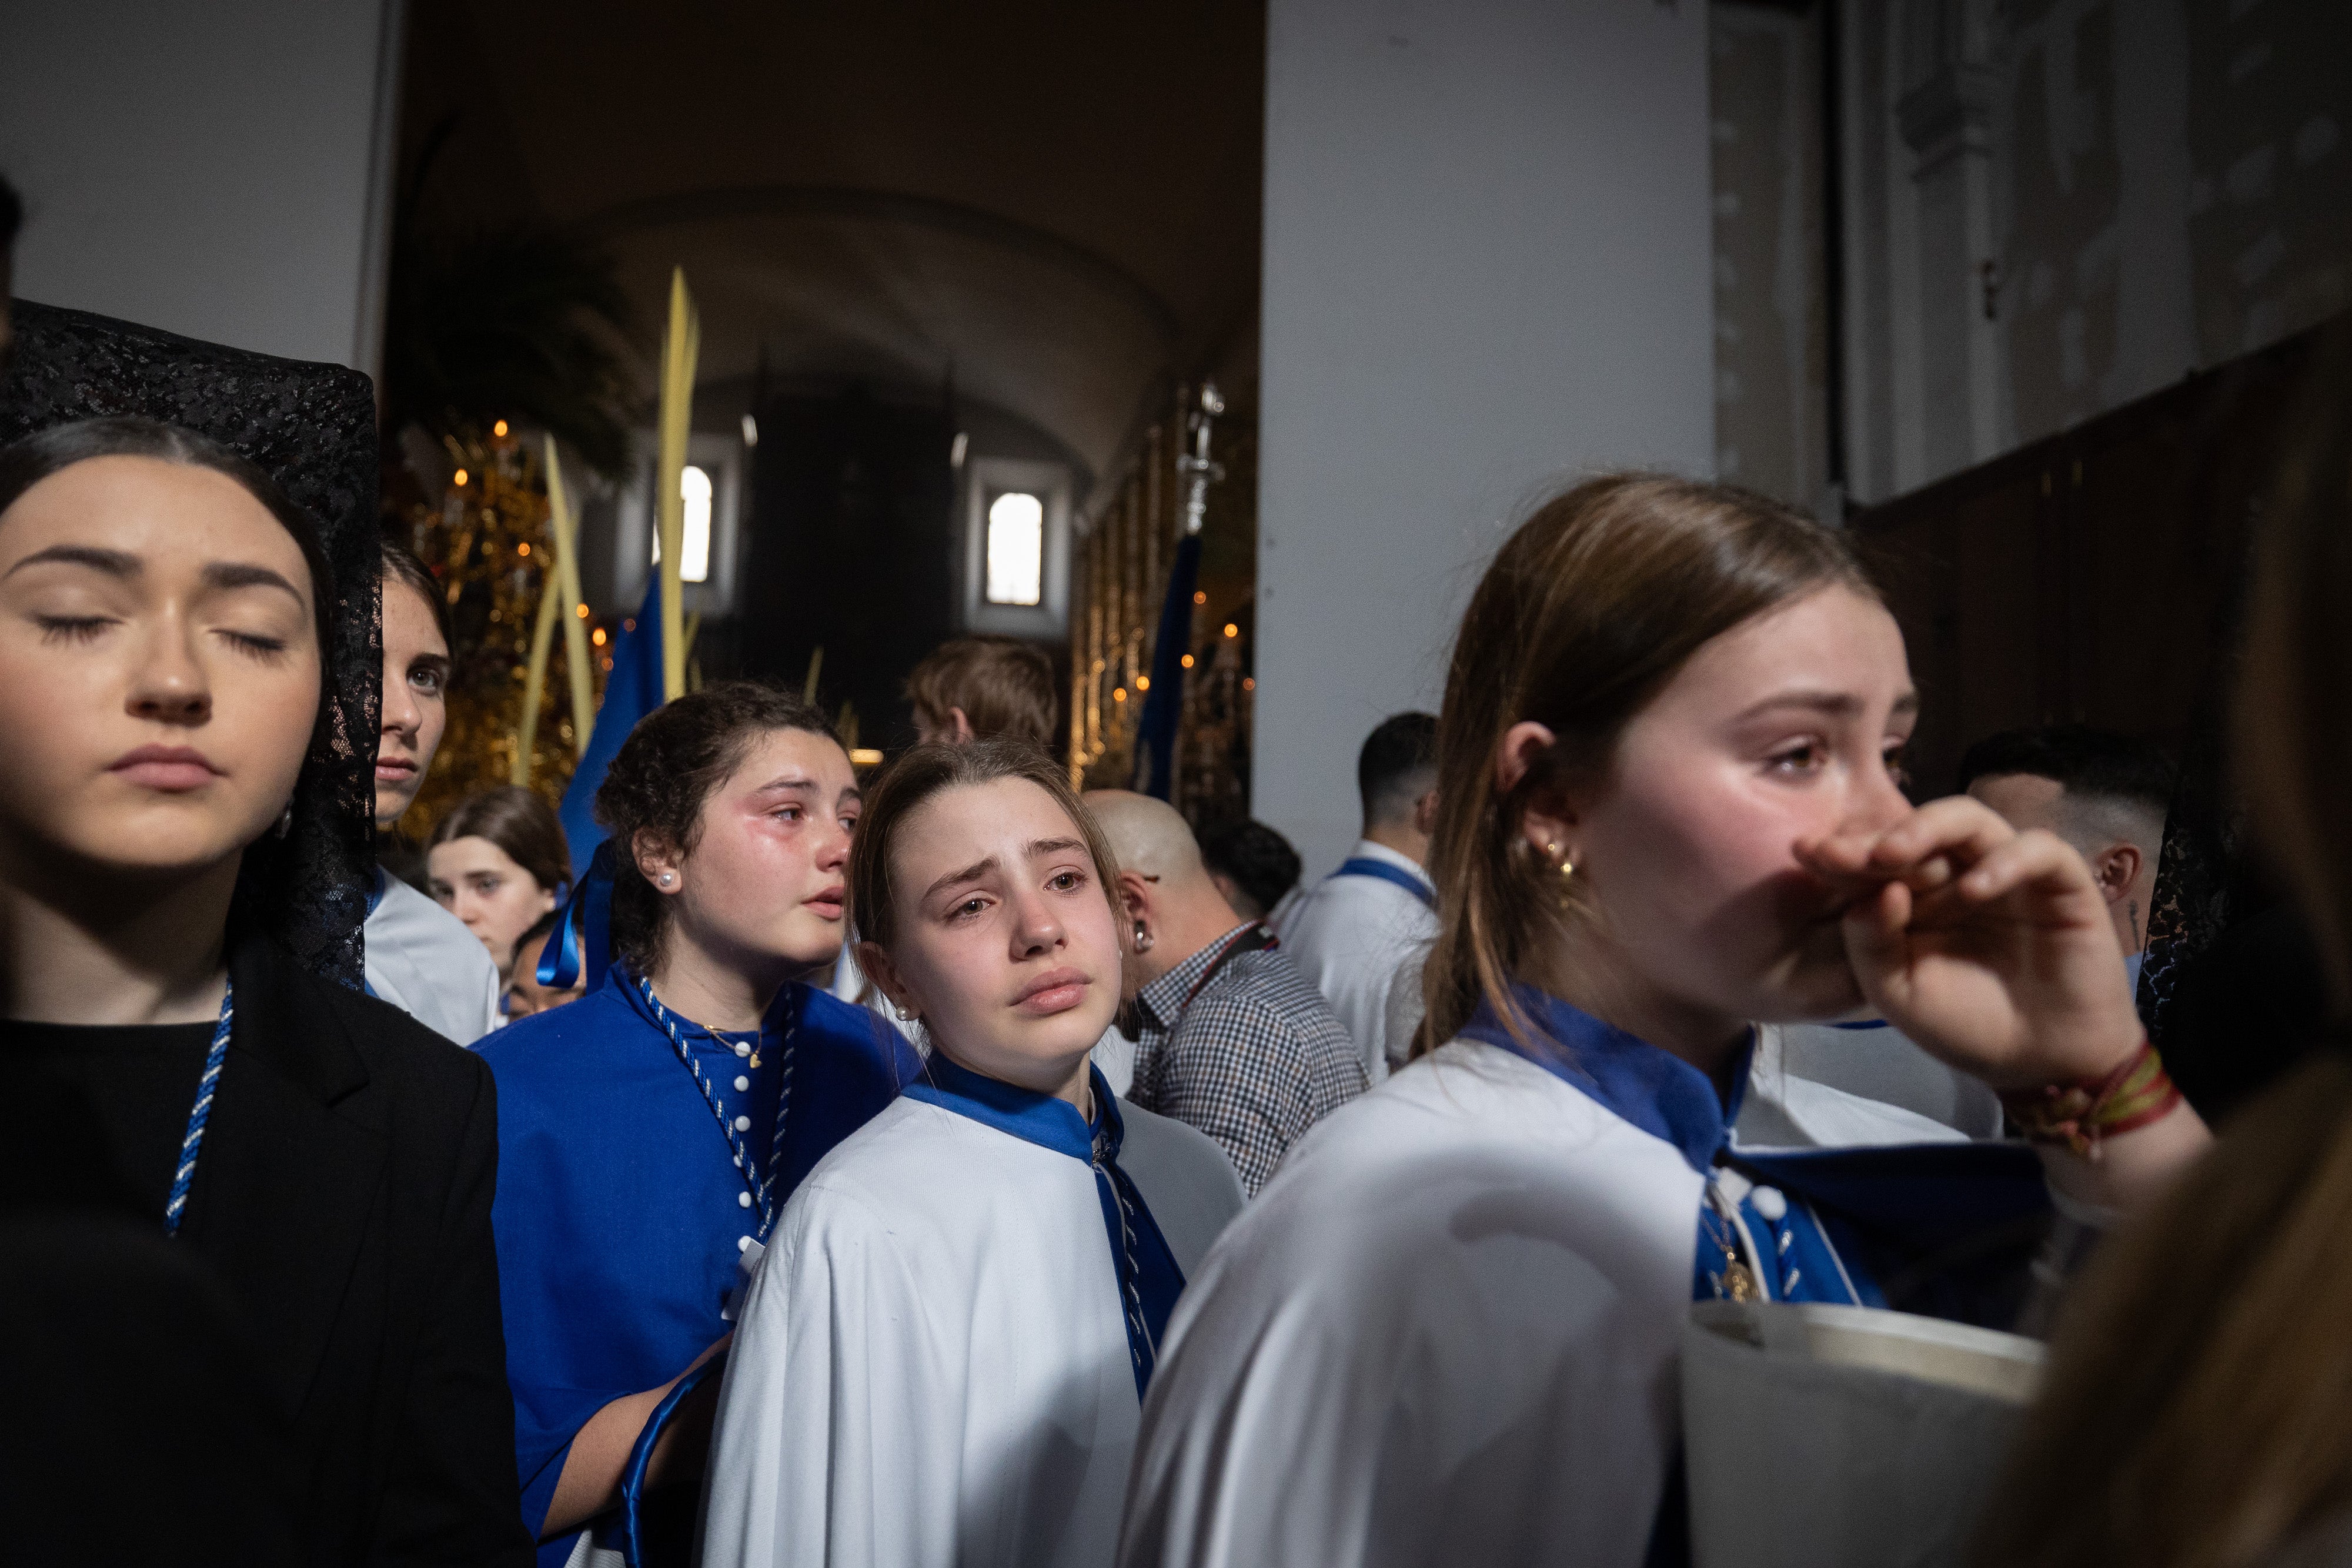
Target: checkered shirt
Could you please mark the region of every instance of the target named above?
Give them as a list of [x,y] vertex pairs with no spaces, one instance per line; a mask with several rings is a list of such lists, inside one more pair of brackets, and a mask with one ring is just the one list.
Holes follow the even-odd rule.
[[1289,1147],[1313,1123],[1367,1089],[1364,1069],[1350,1038],[1320,993],[1278,949],[1239,953],[1184,1007],[1184,998],[1219,954],[1247,927],[1238,925],[1150,985],[1137,997],[1139,1030],[1130,1100],[1146,1109],[1183,1121],[1208,1134],[1227,1152],[1247,1193],[1254,1197]]

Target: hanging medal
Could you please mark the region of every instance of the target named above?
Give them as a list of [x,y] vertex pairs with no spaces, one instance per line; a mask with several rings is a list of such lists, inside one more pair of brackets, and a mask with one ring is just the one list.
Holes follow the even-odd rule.
[[1754,1271],[1744,1259],[1736,1227],[1718,1212],[1710,1197],[1703,1199],[1702,1217],[1709,1243],[1721,1251],[1723,1265],[1719,1271],[1709,1270],[1708,1278],[1718,1299],[1745,1302],[1759,1300],[1760,1295]]

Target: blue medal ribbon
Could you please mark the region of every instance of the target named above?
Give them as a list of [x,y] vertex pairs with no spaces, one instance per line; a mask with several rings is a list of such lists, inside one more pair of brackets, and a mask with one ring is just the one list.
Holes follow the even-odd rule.
[[[792,1083],[793,1043],[789,1028],[782,1034],[778,1065],[780,1079],[770,1154],[764,1176],[755,1168],[747,1146],[683,1038],[677,1019],[658,1001],[648,980],[638,977],[636,988],[667,1034],[679,1061],[693,1078],[718,1123],[761,1217],[757,1238],[764,1244],[776,1217],[775,1187],[782,1159]],[[697,1024],[696,1028],[718,1043],[716,1032]]]
[[597,846],[586,873],[572,885],[557,916],[556,940],[544,945],[536,977],[539,986],[562,991],[580,985],[592,991],[600,987],[610,966],[610,915],[615,865],[613,841],[607,840]]
[[176,1237],[184,1211],[231,1036],[233,1016],[233,984],[226,980],[219,1018],[207,1053],[182,1145],[180,1155],[164,1212],[164,1231],[167,1238]]
[[1341,864],[1328,880],[1347,876],[1363,877],[1388,883],[1403,889],[1433,912],[1437,908],[1437,896],[1426,883],[1403,869],[1381,861],[1367,858],[1351,858]]
[[1118,1161],[1125,1133],[1117,1101],[1097,1068],[1087,1068],[1097,1116],[1091,1124],[1067,1101],[974,1073],[935,1049],[925,1068],[929,1082],[908,1085],[906,1096],[962,1115],[1032,1145],[1074,1158],[1090,1166],[1115,1271],[1139,1400],[1142,1399],[1156,1364],[1158,1348],[1185,1281],[1145,1199]]

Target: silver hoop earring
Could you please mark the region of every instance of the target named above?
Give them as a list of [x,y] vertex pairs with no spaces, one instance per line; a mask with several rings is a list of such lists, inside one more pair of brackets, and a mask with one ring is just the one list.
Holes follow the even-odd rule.
[[293,805],[289,802],[274,826],[273,836],[281,841],[288,837],[293,824],[294,811]]
[[1139,954],[1150,951],[1155,943],[1155,938],[1142,921],[1134,922],[1133,941],[1134,950]]

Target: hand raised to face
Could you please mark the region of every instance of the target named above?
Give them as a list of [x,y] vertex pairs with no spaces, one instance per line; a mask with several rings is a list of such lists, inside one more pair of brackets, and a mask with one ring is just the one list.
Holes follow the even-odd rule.
[[1798,845],[1798,855],[1823,882],[1847,894],[1842,928],[1849,958],[1865,995],[1890,1022],[1953,1064],[2004,1090],[2102,1076],[2136,1049],[2142,1036],[2106,901],[2077,852],[2046,831],[2019,832],[1979,800],[1958,795],[1932,802],[1880,832],[1845,832]]

